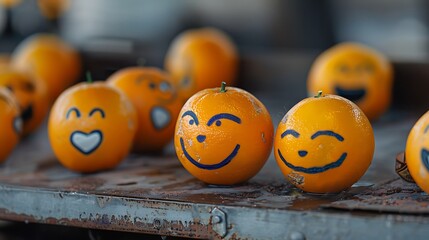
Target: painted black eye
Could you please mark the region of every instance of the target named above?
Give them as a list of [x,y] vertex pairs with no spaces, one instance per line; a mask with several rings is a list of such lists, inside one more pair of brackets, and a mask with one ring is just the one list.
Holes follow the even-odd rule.
[[192,119],[190,121],[189,119],[189,124],[192,125],[196,122]]
[[221,126],[221,124],[222,124],[220,120],[218,120],[215,122],[216,126]]
[[33,83],[29,82],[25,82],[23,85],[24,92],[25,91],[29,92],[31,93],[35,91],[35,87]]
[[149,88],[151,89],[155,89],[156,88],[156,84],[152,82],[149,83]]
[[8,85],[6,85],[6,87],[9,91],[13,92],[13,90],[12,86]]
[[339,71],[343,73],[345,73],[349,72],[349,68],[345,65],[340,65],[338,68]]

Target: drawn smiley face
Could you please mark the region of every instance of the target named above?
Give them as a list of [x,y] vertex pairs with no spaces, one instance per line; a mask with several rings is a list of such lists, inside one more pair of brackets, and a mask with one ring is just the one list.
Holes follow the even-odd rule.
[[50,115],[48,129],[50,141],[55,154],[60,161],[65,166],[72,170],[82,172],[91,172],[111,168],[117,165],[129,152],[137,126],[137,118],[135,110],[128,98],[117,90],[103,83],[93,83],[91,84],[83,83],[74,86],[62,94],[55,103]]
[[6,160],[9,155],[17,144],[18,144],[20,136],[22,132],[22,121],[20,117],[20,112],[19,107],[17,102],[13,96],[8,90],[4,88],[0,88],[0,124],[2,127],[2,132],[0,135],[0,163]]
[[274,142],[274,152],[277,163],[285,176],[291,183],[304,191],[318,193],[332,193],[339,192],[348,188],[358,181],[368,168],[371,162],[374,151],[374,137],[371,125],[361,110],[349,100],[334,95],[306,98],[290,109],[278,126]]
[[[280,149],[277,149],[278,154],[283,163],[291,169],[296,172],[300,172],[310,174],[316,174],[324,172],[334,168],[340,167],[342,163],[346,160],[347,156],[347,152],[342,152],[340,156],[335,161],[331,161],[327,158],[327,163],[324,162],[321,166],[305,167],[297,166],[292,163],[287,161],[284,157]],[[311,140],[315,140],[316,138],[325,136],[327,137],[331,137],[336,140],[340,142],[344,142],[344,137],[337,133],[333,131],[329,130],[319,130],[313,134],[310,138]],[[303,159],[307,157],[314,157],[320,160],[322,160],[318,162],[323,162],[322,158],[316,154],[308,156],[308,150],[298,150],[297,155]],[[294,130],[288,129],[282,133],[281,136],[282,139],[288,136],[292,136],[294,138],[299,138],[300,134]],[[322,142],[318,144],[326,144],[326,142]],[[320,146],[321,149],[325,146]],[[308,160],[314,162],[316,161]]]
[[359,106],[370,119],[374,119],[386,110],[390,102],[392,87],[392,67],[385,57],[374,50],[359,44],[349,43],[342,43],[328,50],[317,58],[310,71],[308,82],[308,90],[310,95],[316,95],[317,91],[321,90],[326,94],[335,94],[346,98],[352,101]]
[[245,91],[235,88],[230,88],[225,92],[219,94],[219,88],[202,90],[189,99],[180,112],[176,125],[175,140],[176,153],[183,166],[194,176],[204,182],[217,185],[230,185],[243,182],[254,176],[263,166],[271,151],[273,132],[273,128],[270,115],[260,101]]
[[[71,133],[70,138],[70,143],[79,151],[83,154],[88,155],[94,152],[102,144],[103,140],[103,132],[98,129],[94,129],[89,132],[85,132],[80,130],[76,130]],[[77,107],[71,107],[66,114],[66,120],[70,120],[72,114],[74,113],[74,118],[81,119],[81,113]],[[91,110],[88,115],[88,118],[92,118],[97,112],[99,116],[99,120],[105,119],[105,111],[100,108],[96,107]]]
[[427,193],[429,192],[429,112],[426,112],[415,124],[411,130],[408,136],[406,145],[405,154],[407,166],[410,173],[417,185]]
[[48,101],[47,96],[42,86],[28,76],[18,71],[7,68],[0,70],[0,86],[4,86],[10,90],[16,98],[20,106],[21,112],[21,117],[23,121],[23,133],[24,135],[28,134],[36,129],[41,124],[47,113],[48,109]]
[[[183,152],[185,156],[192,164],[201,169],[210,170],[215,170],[223,167],[230,163],[237,155],[240,149],[240,144],[236,144],[230,154],[222,160],[216,163],[211,164],[207,164],[201,163],[195,159],[190,155],[186,149],[183,137],[180,137],[180,145]],[[241,119],[233,114],[225,113],[220,113],[211,117],[206,123],[207,127],[215,126],[220,127],[222,126],[222,120],[229,120],[237,124],[241,124]],[[188,121],[189,125],[194,125],[198,127],[200,123],[197,116],[193,111],[189,110],[184,113],[181,117],[185,119],[188,115],[191,119]],[[205,144],[207,136],[206,134],[198,134],[195,138],[199,144]]]
[[112,86],[119,89],[128,96],[137,110],[139,122],[136,136],[134,140],[134,146],[133,150],[136,152],[156,152],[160,151],[170,142],[173,137],[175,124],[175,118],[176,120],[183,103],[177,97],[177,92],[172,83],[171,76],[165,72],[159,69],[151,67],[129,67],[121,70],[111,76],[107,81]]

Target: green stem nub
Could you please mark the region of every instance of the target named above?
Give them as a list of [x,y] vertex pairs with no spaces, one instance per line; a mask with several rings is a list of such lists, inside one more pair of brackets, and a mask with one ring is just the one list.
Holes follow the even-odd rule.
[[322,91],[318,91],[318,94],[313,97],[317,98],[320,98],[322,95]]
[[91,73],[88,71],[86,73],[86,77],[87,83],[93,83],[93,81]]
[[220,92],[222,92],[222,93],[226,92],[226,84],[227,83],[223,82],[222,81],[221,86]]

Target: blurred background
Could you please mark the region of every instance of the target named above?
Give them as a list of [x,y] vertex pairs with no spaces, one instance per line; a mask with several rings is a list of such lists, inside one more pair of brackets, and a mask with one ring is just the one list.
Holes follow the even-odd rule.
[[[420,108],[427,110],[428,101],[420,96],[428,96],[424,86],[428,86],[429,72],[429,1],[419,0],[157,0],[0,0],[0,53],[10,54],[22,40],[35,33],[43,32],[56,33],[74,46],[80,51],[84,64],[84,70],[90,70],[95,80],[103,80],[120,68],[136,65],[143,58],[146,65],[162,67],[165,55],[173,38],[186,29],[209,26],[216,27],[229,34],[238,47],[240,54],[239,86],[253,93],[272,109],[283,109],[279,112],[271,112],[274,122],[278,122],[291,106],[301,99],[307,96],[306,87],[307,74],[315,58],[327,48],[344,41],[354,41],[366,44],[380,51],[390,58],[394,65],[395,76],[393,108],[399,109]],[[32,237],[24,235],[12,238],[18,230],[13,229],[14,234],[2,231],[0,239],[27,239]],[[51,239],[42,234],[46,227],[36,226],[37,230],[43,237],[37,239]],[[67,236],[68,232],[60,230],[55,238]],[[73,230],[73,237],[82,238],[79,231]]]
[[96,79],[104,79],[118,69],[136,64],[139,59],[144,58],[146,65],[162,67],[165,54],[173,38],[185,29],[208,26],[217,27],[229,34],[238,46],[241,58],[241,66],[239,85],[248,90],[273,94],[290,94],[291,99],[300,99],[306,96],[305,83],[308,71],[315,57],[323,51],[337,43],[344,41],[357,41],[368,45],[384,53],[394,62],[396,77],[394,106],[414,104],[420,101],[415,91],[422,92],[421,84],[428,75],[424,67],[429,58],[428,44],[429,2],[422,0],[324,0],[317,1],[304,0],[178,0],[172,1],[143,0],[1,0],[3,6],[0,10],[0,52],[10,53],[21,40],[36,32],[55,32],[78,48],[82,54],[86,69],[91,70]]

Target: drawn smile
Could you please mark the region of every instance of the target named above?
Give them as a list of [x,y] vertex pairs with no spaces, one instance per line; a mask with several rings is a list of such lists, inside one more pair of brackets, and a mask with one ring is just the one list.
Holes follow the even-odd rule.
[[80,131],[75,131],[71,134],[70,139],[71,144],[78,150],[82,153],[86,155],[88,155],[95,151],[101,144],[103,140],[103,135],[101,131],[99,130],[94,130],[93,132],[87,133]]
[[343,153],[337,161],[328,164],[320,167],[313,167],[307,168],[299,166],[296,166],[285,160],[280,150],[278,148],[278,153],[283,163],[291,169],[297,172],[301,172],[309,174],[315,174],[324,172],[330,169],[336,168],[340,166],[343,163],[347,156],[347,153]]
[[24,122],[26,122],[31,119],[32,119],[33,115],[33,107],[31,103],[26,109],[22,112],[21,117]]
[[207,170],[215,170],[223,167],[230,163],[235,156],[237,155],[240,148],[240,146],[241,145],[237,144],[234,149],[225,159],[218,163],[214,164],[202,164],[198,162],[190,156],[190,154],[186,151],[183,138],[180,138],[180,142],[182,150],[183,151],[186,158],[194,165],[199,168]]
[[348,99],[352,101],[358,101],[362,99],[366,94],[366,90],[364,89],[355,89],[349,90],[351,89],[345,89],[338,86],[336,86],[335,89],[336,94],[343,97]]

